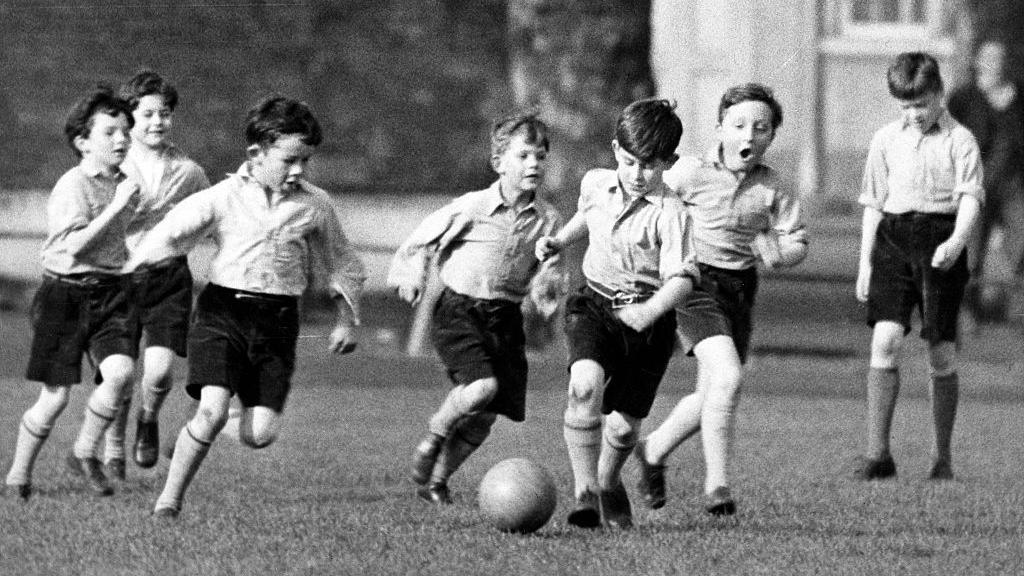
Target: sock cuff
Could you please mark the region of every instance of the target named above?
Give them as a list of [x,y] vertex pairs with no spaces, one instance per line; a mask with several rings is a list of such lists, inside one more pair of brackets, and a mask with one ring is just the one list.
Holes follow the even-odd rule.
[[111,422],[115,419],[118,411],[116,407],[111,407],[99,404],[91,399],[86,406],[86,410],[101,419],[106,421]]
[[631,452],[636,444],[636,434],[631,434],[625,442],[617,442],[609,435],[607,429],[603,435],[603,440],[606,445],[616,451],[621,452]]
[[31,435],[39,439],[47,439],[52,429],[52,425],[39,425],[34,423],[30,424],[26,415],[21,420],[21,425],[24,430]]
[[940,386],[944,385],[947,386],[957,385],[959,382],[958,372],[955,370],[951,372],[943,374],[938,374],[934,373],[930,375],[930,379],[935,385]]
[[204,448],[208,448],[212,445],[212,441],[203,440],[199,438],[191,431],[190,427],[187,423],[184,428],[187,435],[195,442]]

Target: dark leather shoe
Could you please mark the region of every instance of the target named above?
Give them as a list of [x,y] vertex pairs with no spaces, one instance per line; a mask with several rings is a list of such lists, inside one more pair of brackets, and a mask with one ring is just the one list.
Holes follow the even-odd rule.
[[430,433],[423,438],[415,450],[412,459],[411,476],[414,482],[421,485],[425,485],[429,480],[438,456],[443,445],[445,438],[436,434]]
[[449,505],[453,503],[447,484],[440,482],[432,482],[417,489],[417,495],[422,499],[436,505]]
[[178,508],[167,506],[163,506],[154,509],[152,513],[153,518],[157,520],[172,520],[177,518],[180,513],[180,508]]
[[891,478],[896,476],[896,466],[891,456],[886,456],[880,459],[874,459],[863,456],[858,456],[854,461],[852,475],[853,479],[866,480],[870,480]]
[[567,517],[567,522],[571,525],[582,528],[597,528],[600,524],[600,514],[599,503],[597,495],[588,490],[576,498],[576,503],[574,508]]
[[599,497],[600,503],[601,521],[608,528],[627,529],[632,528],[633,525],[631,507],[625,486],[620,482],[617,487],[611,490],[602,490]]
[[159,429],[157,421],[147,422],[139,418],[137,421],[135,441],[133,449],[133,457],[136,464],[142,468],[150,468],[157,464],[159,456]]
[[89,487],[96,495],[103,496],[107,496],[111,495],[115,492],[103,472],[101,463],[95,457],[83,458],[79,458],[72,454],[68,454],[66,461],[67,465],[71,472],[77,476],[85,478]]
[[646,457],[646,442],[640,441],[634,449],[634,456],[638,462],[639,472],[639,478],[637,482],[637,488],[645,505],[653,509],[662,508],[666,503],[665,474],[665,464],[649,464]]
[[950,462],[948,460],[941,459],[933,461],[928,478],[932,480],[952,480],[954,477]]
[[721,486],[714,489],[710,494],[706,495],[705,511],[709,514],[715,516],[730,516],[736,514],[736,504],[728,487]]
[[4,485],[4,495],[9,495],[17,496],[20,500],[25,501],[29,500],[33,492],[31,484],[16,484],[12,485]]
[[105,469],[108,476],[123,482],[126,478],[126,463],[124,459],[116,458],[105,463]]

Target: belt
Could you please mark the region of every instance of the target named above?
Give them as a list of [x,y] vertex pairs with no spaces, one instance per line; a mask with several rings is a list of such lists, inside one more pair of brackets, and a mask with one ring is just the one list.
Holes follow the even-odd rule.
[[957,214],[937,213],[910,211],[902,213],[883,213],[883,217],[890,220],[897,221],[929,220],[952,221],[956,221]]
[[620,290],[615,290],[593,280],[587,279],[587,286],[594,292],[610,301],[613,308],[620,308],[628,305],[641,303],[653,297],[654,291],[642,292],[628,292]]
[[59,274],[47,270],[42,273],[44,277],[59,282],[79,287],[105,287],[117,285],[121,282],[122,276],[114,274],[86,273],[66,274]]
[[270,304],[278,306],[296,306],[298,302],[298,298],[293,296],[254,292],[226,287],[214,284],[209,284],[209,289],[220,292],[224,295],[231,297],[240,302],[245,302],[266,305]]

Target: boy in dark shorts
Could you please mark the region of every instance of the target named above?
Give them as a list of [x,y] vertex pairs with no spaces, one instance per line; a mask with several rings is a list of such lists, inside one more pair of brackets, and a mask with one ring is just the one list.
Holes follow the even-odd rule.
[[489,188],[460,196],[425,219],[397,251],[387,282],[397,288],[401,297],[414,305],[423,293],[429,262],[436,254],[444,288],[433,310],[432,339],[454,386],[428,423],[428,433],[413,453],[412,476],[421,498],[436,504],[451,504],[448,479],[486,439],[499,413],[518,423],[525,419],[527,367],[521,305],[529,294],[541,310],[554,311],[562,280],[553,262],[541,265],[532,248],[539,237],[552,234],[561,223],[555,208],[540,197],[549,145],[546,125],[533,114],[514,114],[496,121],[491,130],[491,166],[500,177]]
[[102,377],[88,399],[82,426],[67,463],[75,475],[84,476],[91,490],[100,496],[114,493],[95,454],[105,430],[114,419],[123,389],[130,386],[138,346],[133,337],[134,311],[121,272],[126,260],[125,230],[136,200],[138,185],[125,177],[118,167],[127,155],[133,119],[128,104],[102,85],[74,106],[64,127],[67,141],[81,161],[61,177],[55,185],[47,204],[48,235],[42,250],[43,281],[31,304],[34,332],[26,379],[42,383],[42,393],[21,419],[13,461],[6,478],[6,488],[26,500],[32,493],[32,470],[37,456],[69,399],[71,386],[81,381],[81,362],[85,352]]
[[[168,139],[179,95],[174,86],[153,71],[142,71],[122,86],[121,95],[131,106],[134,122],[131,147],[121,169],[140,186],[139,204],[127,228],[127,244],[130,253],[138,247],[145,235],[182,199],[211,185],[202,168],[183,153]],[[185,256],[176,256],[146,267],[124,270],[130,276],[133,299],[138,309],[139,337],[145,336],[145,347],[142,355],[141,404],[137,413],[133,459],[141,468],[149,468],[157,463],[159,448],[158,415],[173,382],[173,356],[185,357],[189,317],[191,312],[193,279]],[[125,433],[133,388],[126,387],[117,418],[106,434],[104,461],[109,474],[120,479],[125,478]]]
[[671,312],[688,296],[699,274],[694,257],[688,217],[680,200],[664,186],[662,175],[677,159],[675,152],[683,130],[672,103],[664,100],[640,100],[627,107],[619,117],[612,146],[618,169],[593,169],[581,181],[577,213],[554,237],[541,237],[536,246],[538,258],[545,259],[584,237],[590,237],[582,268],[587,283],[566,301],[565,329],[569,345],[570,379],[563,431],[573,471],[576,504],[567,522],[586,529],[604,525],[623,529],[632,527],[632,512],[620,471],[635,445],[642,421],[648,414],[674,347],[675,316]]
[[180,511],[185,492],[228,417],[231,397],[237,395],[243,408],[239,428],[239,439],[250,448],[265,448],[276,439],[293,372],[299,325],[298,301],[313,278],[324,274],[337,308],[337,319],[328,343],[329,352],[346,353],[355,347],[354,327],[358,322],[358,304],[365,276],[364,267],[344,235],[328,194],[302,178],[307,164],[322,138],[320,125],[304,103],[278,96],[264,101],[248,112],[246,122],[247,162],[225,180],[178,203],[145,238],[129,265],[144,265],[185,253],[199,236],[212,235],[218,246],[211,263],[210,281],[197,300],[188,339],[189,374],[186,392],[200,401],[196,413],[178,435],[164,488],[152,511],[156,517],[176,517]]
[[637,444],[635,451],[640,467],[638,488],[646,505],[656,509],[665,505],[665,460],[685,440],[701,430],[705,463],[705,510],[712,515],[734,515],[736,506],[729,488],[728,470],[743,371],[753,326],[752,312],[758,284],[757,264],[770,268],[796,265],[807,255],[807,239],[799,214],[799,197],[783,183],[777,172],[761,162],[783,120],[781,107],[768,87],[753,83],[734,86],[723,93],[718,110],[717,144],[703,158],[685,157],[663,176],[667,185],[679,194],[693,220],[693,234],[702,278],[691,296],[677,311],[677,331],[685,353],[696,356],[699,368],[695,391],[681,399],[663,423]]
[[896,476],[896,467],[890,452],[890,427],[900,385],[898,358],[904,337],[910,332],[912,311],[918,307],[922,325],[920,335],[928,344],[934,436],[929,479],[952,479],[951,440],[958,400],[957,325],[961,302],[969,275],[964,248],[974,230],[985,195],[979,149],[972,134],[950,116],[943,106],[943,84],[936,60],[925,52],[900,53],[888,71],[888,88],[901,109],[901,118],[879,129],[870,144],[859,201],[864,206],[860,259],[855,295],[868,304],[868,324],[873,327],[870,365],[867,380],[867,453],[857,458],[853,473],[857,479],[871,480]]

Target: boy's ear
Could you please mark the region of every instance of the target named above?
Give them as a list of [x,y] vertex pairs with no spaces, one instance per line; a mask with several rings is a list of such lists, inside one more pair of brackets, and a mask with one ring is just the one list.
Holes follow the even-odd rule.
[[73,143],[74,147],[80,154],[84,154],[86,152],[87,142],[87,137],[82,135],[74,136]]
[[261,151],[261,146],[258,144],[252,144],[246,148],[247,158],[251,159],[255,158]]
[[490,158],[490,164],[493,170],[498,174],[502,174],[503,170],[502,161],[502,155],[497,154],[493,154]]

